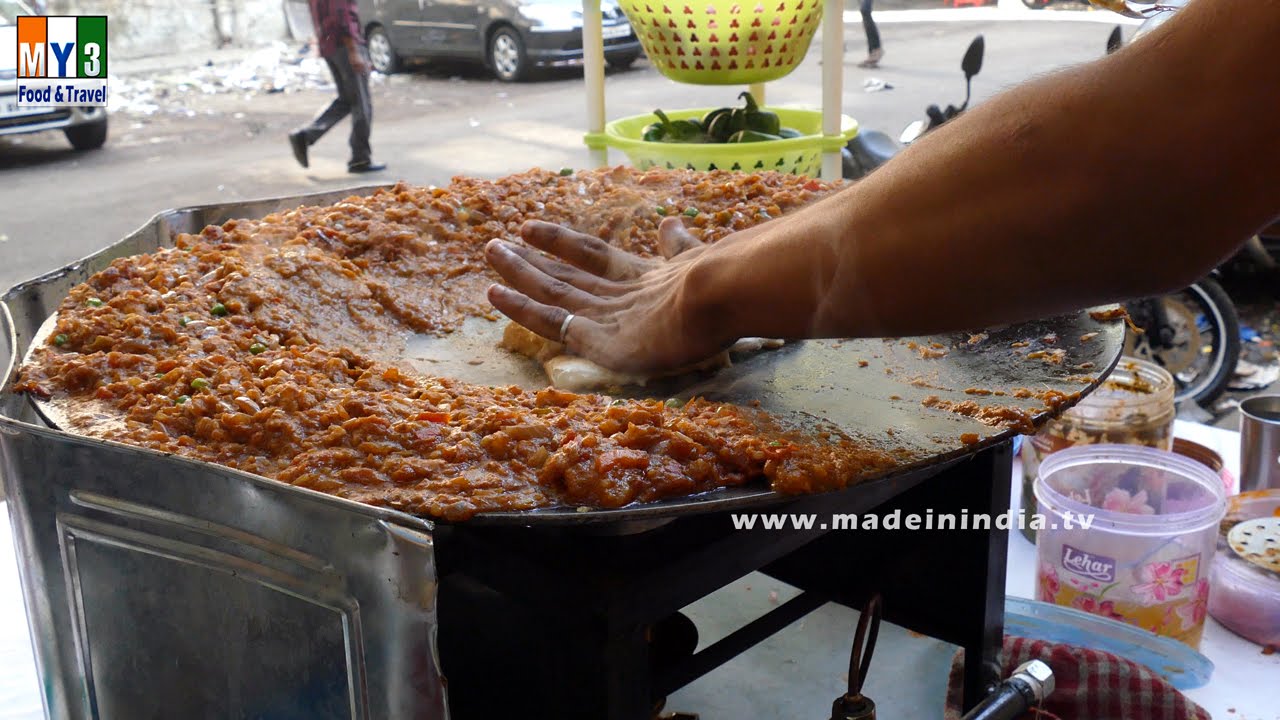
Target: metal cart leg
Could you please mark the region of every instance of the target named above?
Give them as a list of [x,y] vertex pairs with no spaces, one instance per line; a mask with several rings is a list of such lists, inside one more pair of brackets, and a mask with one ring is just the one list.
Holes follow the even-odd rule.
[[[998,684],[1002,676],[1000,655],[1002,647],[1008,537],[1009,529],[992,528],[979,532],[958,532],[947,543],[955,542],[954,551],[961,568],[972,575],[972,586],[981,591],[971,595],[963,593],[955,608],[969,621],[957,629],[962,634],[959,643],[965,650],[964,711],[971,709]],[[973,467],[962,482],[973,485],[969,489],[974,506],[987,508],[992,519],[1010,508],[1011,444],[1006,443],[978,457],[974,465],[983,464],[988,467]],[[964,507],[965,488],[947,487],[959,493],[959,506]]]
[[[979,701],[999,680],[1008,531],[995,528],[984,530],[926,530],[922,524],[919,530],[836,530],[764,568],[765,573],[807,591],[814,591],[855,609],[862,607],[872,592],[880,591],[884,602],[884,617],[888,621],[960,646],[965,652],[964,705],[967,710]],[[989,450],[929,480],[873,511],[883,519],[898,511],[900,516],[933,514],[935,528],[943,514],[968,517],[971,529],[974,514],[986,515],[993,521],[1008,509],[1012,453],[1009,442]],[[848,558],[846,563],[833,563],[831,558]]]

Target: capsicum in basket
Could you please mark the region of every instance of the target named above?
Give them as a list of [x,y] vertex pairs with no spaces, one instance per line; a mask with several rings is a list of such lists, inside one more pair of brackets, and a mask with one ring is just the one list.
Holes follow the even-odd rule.
[[734,130],[732,126],[733,118],[736,109],[732,107],[723,107],[711,111],[704,116],[702,123],[705,133],[710,141],[720,143],[727,142],[729,137],[733,134]]
[[756,101],[750,92],[743,92],[738,96],[745,101],[745,107],[734,110],[735,115],[732,125],[735,132],[743,130],[749,130],[770,135],[778,135],[781,128],[780,120],[777,114],[769,111],[760,109]]
[[758,142],[779,140],[783,139],[781,136],[752,130],[741,130],[731,135],[727,143],[741,143]]
[[670,120],[663,110],[658,109],[653,112],[660,122],[649,124],[644,130],[642,136],[643,140],[650,142],[683,143],[702,143],[706,141],[702,127],[697,120],[690,119],[684,120]]

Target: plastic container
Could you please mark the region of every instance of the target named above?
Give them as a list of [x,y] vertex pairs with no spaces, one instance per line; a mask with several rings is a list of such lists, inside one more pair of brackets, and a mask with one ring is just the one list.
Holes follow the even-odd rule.
[[1280,646],[1280,575],[1248,562],[1231,549],[1226,540],[1227,533],[1238,524],[1251,519],[1280,517],[1280,490],[1265,490],[1245,493],[1229,499],[1226,518],[1222,521],[1218,549],[1212,567],[1209,612],[1218,622],[1244,638],[1262,645]]
[[650,61],[664,76],[679,82],[709,85],[751,84],[776,80],[790,73],[804,58],[823,14],[823,0],[700,0],[696,2],[682,2],[675,0],[619,0]]
[[[642,170],[654,167],[673,169],[712,170],[716,169],[750,171],[774,170],[813,177],[817,177],[821,167],[821,156],[824,151],[838,151],[857,134],[857,122],[849,116],[842,116],[841,135],[829,138],[822,135],[822,112],[813,110],[768,107],[768,110],[777,114],[782,125],[803,133],[802,137],[751,143],[668,143],[643,141],[643,129],[656,120],[652,113],[621,118],[606,124],[603,136],[587,136],[589,146],[597,137],[606,145],[623,151],[634,165]],[[671,119],[701,118],[714,108],[665,111]]]
[[1237,491],[1234,477],[1226,467],[1222,457],[1215,451],[1203,445],[1181,438],[1175,437],[1171,448],[1173,452],[1203,464],[1220,477],[1223,483],[1225,493],[1230,496]]
[[[1095,444],[1130,444],[1171,451],[1173,444],[1173,424],[1176,412],[1174,400],[1175,384],[1173,377],[1158,365],[1132,357],[1122,357],[1110,376],[1098,388],[1022,444],[1023,498],[1028,516],[1037,512],[1032,487],[1043,459],[1053,453],[1073,446]],[[1035,531],[1025,525],[1022,532],[1030,540],[1035,541]]]
[[1009,635],[1093,649],[1113,654],[1144,665],[1163,677],[1180,691],[1206,686],[1212,676],[1214,665],[1208,658],[1184,644],[1171,638],[1159,636],[1137,627],[1062,606],[1022,598],[1008,597],[1005,604],[1004,632]]
[[1199,647],[1210,594],[1208,574],[1226,504],[1222,481],[1206,467],[1177,454],[1143,447],[1104,444],[1072,447],[1045,458],[1033,490],[1047,521],[1037,540],[1038,567],[1037,598],[1121,621]]

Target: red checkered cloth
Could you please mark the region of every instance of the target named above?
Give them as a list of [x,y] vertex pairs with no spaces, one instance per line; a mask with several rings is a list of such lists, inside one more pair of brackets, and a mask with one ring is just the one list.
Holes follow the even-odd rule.
[[[1008,677],[1020,664],[1033,659],[1041,660],[1050,666],[1054,674],[1055,690],[1040,709],[1023,717],[1046,720],[1212,720],[1210,715],[1147,667],[1105,652],[1005,635],[1003,646],[1003,676]],[[963,663],[959,652],[952,666],[946,703],[945,720],[961,720],[960,708]]]

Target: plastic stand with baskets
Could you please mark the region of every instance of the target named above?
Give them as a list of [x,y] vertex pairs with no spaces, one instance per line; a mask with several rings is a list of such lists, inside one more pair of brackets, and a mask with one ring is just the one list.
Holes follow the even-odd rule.
[[[842,113],[843,59],[843,3],[830,0],[619,0],[651,62],[664,76],[679,82],[710,85],[748,84],[753,95],[764,105],[764,83],[787,75],[803,60],[820,21],[823,34],[822,109],[820,115],[807,111],[769,108],[782,116],[783,123],[805,133],[804,137],[756,143],[672,145],[640,141],[640,129],[653,118],[642,115],[606,123],[604,83],[604,51],[600,0],[583,0],[583,41],[588,131],[585,139],[593,166],[608,165],[608,147],[622,149],[638,167],[688,167],[698,169],[777,170],[809,175],[818,169],[823,180],[841,178],[841,148],[857,133],[857,123]],[[674,118],[699,116],[705,109],[668,112]]]

